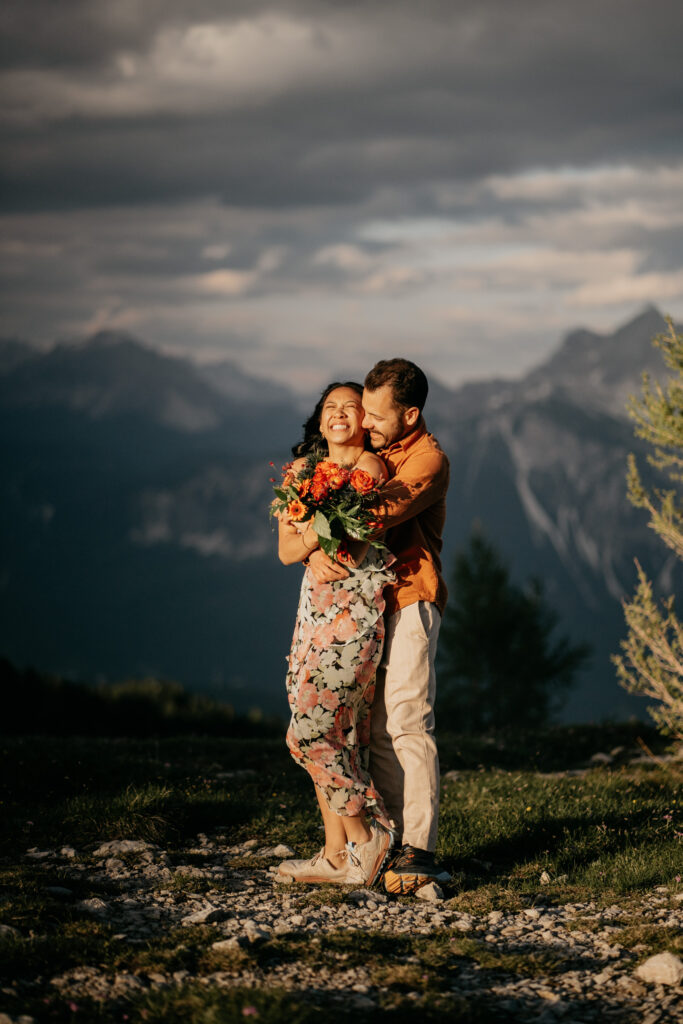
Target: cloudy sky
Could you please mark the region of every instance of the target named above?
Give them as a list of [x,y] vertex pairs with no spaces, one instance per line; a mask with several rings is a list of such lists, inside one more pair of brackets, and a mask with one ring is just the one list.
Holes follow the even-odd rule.
[[256,374],[277,376],[305,391],[337,371],[360,376],[377,357],[408,354],[446,382],[522,372],[548,354],[567,329],[580,325],[609,331],[650,303],[677,317],[683,316],[683,3],[674,0],[327,0],[6,0],[2,10],[2,163],[0,197],[0,333],[44,344],[108,327],[126,329],[156,346],[206,359],[223,355]]

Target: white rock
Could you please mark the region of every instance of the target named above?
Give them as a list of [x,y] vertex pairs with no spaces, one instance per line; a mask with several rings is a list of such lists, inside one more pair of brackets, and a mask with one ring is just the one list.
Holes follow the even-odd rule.
[[270,937],[270,930],[259,927],[253,920],[249,919],[243,922],[244,934],[249,943],[253,943],[260,939],[264,939]]
[[675,955],[669,952],[664,952],[651,957],[639,966],[635,972],[636,976],[646,982],[657,984],[678,985],[683,979],[683,961]]
[[99,858],[111,857],[123,853],[139,853],[156,850],[155,845],[139,840],[117,840],[104,843],[94,851],[93,856]]
[[14,938],[21,938],[21,933],[16,929],[8,925],[0,924],[0,937],[7,938],[11,937]]
[[608,765],[613,762],[613,757],[608,754],[604,752],[597,752],[591,756],[590,761],[592,764],[597,765],[601,764]]
[[160,972],[153,972],[148,972],[147,977],[150,982],[156,985],[168,985],[168,977],[164,974]]
[[290,858],[295,856],[295,851],[287,845],[283,844],[279,844],[273,849],[272,854],[273,856],[283,858]]
[[442,889],[434,882],[425,884],[419,888],[416,893],[416,897],[421,900],[435,903],[444,900],[444,894]]
[[202,924],[206,924],[225,920],[230,916],[230,912],[224,909],[208,906],[201,910],[194,912],[181,920],[182,926],[190,926]]
[[93,915],[104,915],[108,909],[108,904],[102,900],[94,896],[93,898],[85,899],[76,903],[76,909],[82,910]]
[[367,906],[370,902],[376,904],[380,903],[385,903],[389,900],[384,894],[378,891],[371,891],[367,889],[354,890],[347,894],[346,899],[349,903],[360,904]]
[[551,882],[551,877],[548,872],[544,870],[540,876],[540,883],[543,885],[549,885]]
[[54,851],[50,850],[40,850],[34,847],[26,851],[26,858],[37,861],[53,858],[55,855]]
[[142,980],[135,975],[127,973],[115,975],[114,984],[114,989],[119,993],[128,996],[146,991],[146,986]]
[[61,856],[68,859],[73,859],[76,855],[76,850],[71,846],[63,846],[59,851]]
[[219,952],[224,952],[239,948],[239,941],[237,937],[231,937],[229,938],[219,940],[213,943],[211,948]]

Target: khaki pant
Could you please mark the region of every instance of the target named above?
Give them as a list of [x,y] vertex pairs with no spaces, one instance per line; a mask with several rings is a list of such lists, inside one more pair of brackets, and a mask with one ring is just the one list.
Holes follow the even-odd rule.
[[435,674],[434,663],[441,617],[435,605],[421,600],[387,617],[384,653],[376,678],[377,683],[371,722],[370,771],[375,785],[384,799],[390,817],[394,819],[402,842],[434,852],[437,833],[439,793],[439,765],[434,733]]

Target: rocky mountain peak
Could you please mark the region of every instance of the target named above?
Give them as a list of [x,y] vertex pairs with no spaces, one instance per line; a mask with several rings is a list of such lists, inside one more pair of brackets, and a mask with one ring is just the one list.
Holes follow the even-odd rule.
[[607,411],[618,417],[625,417],[628,396],[639,391],[642,372],[647,371],[655,377],[662,375],[663,366],[660,354],[652,344],[652,338],[666,330],[666,323],[663,315],[653,306],[648,306],[637,316],[610,334],[604,335],[585,329],[579,329],[569,333],[553,356],[525,378],[524,391],[545,385],[547,391],[557,390],[579,401],[581,405]]

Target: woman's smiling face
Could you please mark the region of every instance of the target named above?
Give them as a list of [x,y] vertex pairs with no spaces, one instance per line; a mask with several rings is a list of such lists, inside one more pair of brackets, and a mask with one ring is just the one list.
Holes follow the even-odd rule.
[[363,409],[360,396],[351,388],[341,387],[333,390],[326,398],[323,405],[320,422],[320,431],[329,444],[338,445],[362,445],[365,433],[362,426],[363,414]]

